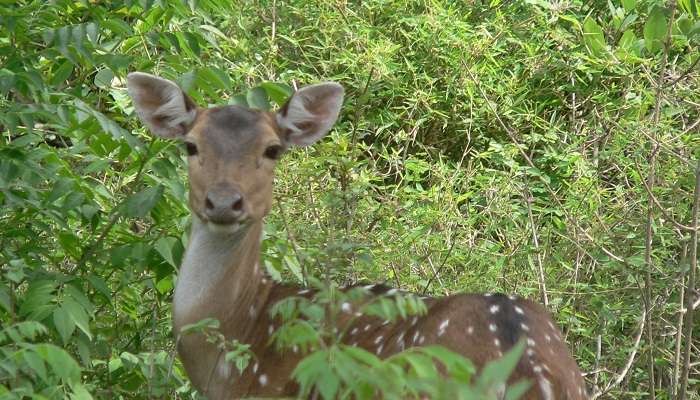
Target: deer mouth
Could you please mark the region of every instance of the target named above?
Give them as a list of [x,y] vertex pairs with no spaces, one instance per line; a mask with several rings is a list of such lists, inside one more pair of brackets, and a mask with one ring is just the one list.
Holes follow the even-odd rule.
[[211,232],[221,234],[234,234],[240,231],[245,229],[249,224],[249,219],[244,220],[236,221],[228,223],[220,223],[209,220],[210,221],[205,221],[207,227]]

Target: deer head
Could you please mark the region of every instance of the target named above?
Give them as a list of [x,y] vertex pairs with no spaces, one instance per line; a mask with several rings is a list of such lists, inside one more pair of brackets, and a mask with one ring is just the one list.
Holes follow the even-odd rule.
[[187,153],[190,185],[189,205],[192,213],[214,232],[234,233],[251,223],[262,220],[271,208],[273,175],[276,162],[290,146],[309,146],[324,137],[336,121],[343,101],[344,90],[338,83],[328,82],[305,86],[293,94],[285,106],[275,113],[231,105],[201,109],[176,83],[149,74],[134,72],[127,76],[128,91],[133,100],[137,114],[156,136],[183,141]]

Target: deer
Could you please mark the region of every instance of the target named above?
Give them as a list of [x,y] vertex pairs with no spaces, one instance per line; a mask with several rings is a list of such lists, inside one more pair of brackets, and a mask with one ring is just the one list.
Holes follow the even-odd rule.
[[[270,280],[261,267],[261,237],[264,217],[271,211],[275,165],[283,153],[293,147],[309,146],[323,138],[332,128],[339,116],[344,97],[344,87],[334,82],[317,83],[298,88],[278,111],[265,111],[234,105],[199,107],[175,82],[146,73],[132,72],[127,75],[127,90],[139,118],[155,136],[184,142],[188,167],[191,230],[173,295],[173,331],[178,338],[176,348],[187,375],[196,389],[212,400],[248,397],[294,397],[299,387],[289,375],[304,356],[301,352],[280,353],[269,343],[276,324],[268,311],[274,304],[291,296],[310,296],[310,290]],[[385,358],[414,346],[440,345],[469,359],[479,368],[502,355],[521,339],[528,343],[509,381],[527,380],[532,383],[522,398],[526,400],[579,400],[588,398],[584,379],[565,342],[562,334],[544,307],[530,300],[510,295],[485,293],[481,294],[457,294],[445,297],[426,297],[427,312],[423,315],[390,323],[368,316],[341,319],[338,323],[349,333],[343,341]],[[219,349],[201,334],[179,335],[182,328],[207,318],[220,321],[220,331],[226,338],[248,344],[256,358],[241,373],[224,360]],[[379,285],[369,285],[372,296],[381,296],[396,290]]]

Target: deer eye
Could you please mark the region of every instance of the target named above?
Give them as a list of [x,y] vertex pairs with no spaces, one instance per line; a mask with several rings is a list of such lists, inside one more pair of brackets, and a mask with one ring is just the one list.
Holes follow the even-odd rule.
[[278,159],[282,152],[282,146],[278,145],[272,145],[268,147],[267,147],[263,155],[267,158],[275,160]]
[[198,150],[195,144],[190,142],[186,142],[185,144],[185,148],[188,156],[194,156],[198,154]]

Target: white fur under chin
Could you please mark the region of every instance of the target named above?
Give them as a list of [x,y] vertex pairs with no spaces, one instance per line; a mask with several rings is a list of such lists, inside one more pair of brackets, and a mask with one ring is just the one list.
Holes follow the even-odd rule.
[[[239,224],[235,227],[227,225],[219,225],[203,222],[193,215],[191,232],[188,245],[180,269],[174,295],[174,316],[177,321],[182,316],[187,317],[191,310],[204,302],[208,301],[206,297],[213,287],[219,283],[225,271],[232,252],[243,237],[246,231],[245,227]],[[237,287],[231,288],[233,294],[238,291]]]

